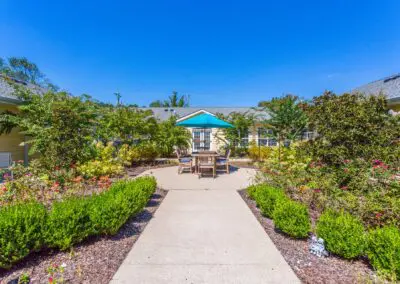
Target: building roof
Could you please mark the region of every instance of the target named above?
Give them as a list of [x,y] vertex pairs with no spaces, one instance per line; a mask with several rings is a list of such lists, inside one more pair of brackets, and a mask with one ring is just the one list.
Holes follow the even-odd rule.
[[218,114],[222,114],[225,116],[235,112],[240,113],[259,114],[260,112],[253,108],[249,107],[151,107],[147,108],[140,108],[146,110],[152,110],[155,117],[160,120],[164,121],[168,119],[172,116],[176,116],[177,118],[181,118],[197,112],[204,111],[215,115]]
[[4,103],[13,104],[17,104],[21,103],[21,100],[14,95],[15,90],[13,84],[14,84],[25,87],[30,89],[36,93],[44,93],[45,91],[44,89],[40,87],[30,83],[28,83],[0,74],[0,102]]
[[375,81],[354,89],[351,93],[363,93],[367,95],[377,95],[381,93],[387,96],[389,102],[400,101],[400,73],[394,75]]

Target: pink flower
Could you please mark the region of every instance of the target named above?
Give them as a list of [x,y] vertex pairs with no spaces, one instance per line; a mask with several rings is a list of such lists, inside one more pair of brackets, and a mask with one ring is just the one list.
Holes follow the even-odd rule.
[[382,161],[378,159],[374,160],[373,163],[374,165],[378,165],[382,164]]
[[48,283],[53,283],[53,277],[50,276],[48,279]]
[[344,162],[346,164],[350,163],[352,161],[348,159],[345,159]]
[[344,172],[348,173],[349,171],[349,169],[348,168],[344,168]]
[[344,190],[348,190],[348,186],[343,186],[339,189]]
[[315,192],[320,193],[322,191],[319,189],[314,189]]

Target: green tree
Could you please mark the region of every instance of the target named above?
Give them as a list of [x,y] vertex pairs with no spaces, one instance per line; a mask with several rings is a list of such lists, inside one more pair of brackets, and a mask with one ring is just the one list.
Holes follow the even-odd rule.
[[111,106],[109,107],[101,107],[101,117],[99,120],[99,128],[97,133],[102,141],[111,141],[118,140],[122,143],[131,144],[135,141],[150,139],[154,136],[157,129],[157,122],[153,116],[151,110],[145,110],[145,111],[122,105],[118,107]]
[[185,149],[189,147],[190,143],[191,136],[190,132],[186,129],[182,127],[176,126],[176,117],[170,117],[169,119],[163,122],[159,123],[156,136],[155,138],[157,146],[159,152],[162,156],[167,157],[172,155],[175,147],[182,149]]
[[97,114],[95,105],[89,100],[84,101],[81,97],[73,97],[64,92],[57,93],[49,92],[41,95],[35,94],[25,88],[16,93],[20,97],[24,99],[25,104],[18,106],[18,113],[6,113],[0,114],[1,130],[6,131],[2,124],[8,124],[19,128],[29,139],[26,143],[30,144],[30,154],[39,154],[38,158],[42,166],[51,171],[56,167],[67,167],[78,162],[83,162],[87,160],[91,157],[91,144],[93,140]]
[[0,72],[8,76],[18,80],[36,85],[56,92],[59,88],[55,85],[44,75],[36,64],[30,61],[25,57],[12,57],[8,58],[7,63],[0,57]]
[[179,96],[177,92],[175,91],[173,91],[172,95],[166,100],[163,102],[160,100],[158,100],[151,102],[149,106],[152,107],[189,107],[189,101],[190,97],[185,95]]
[[349,94],[337,95],[331,92],[326,92],[321,96],[314,98],[311,106],[308,111],[310,118],[310,125],[318,134],[317,138],[309,142],[308,148],[315,159],[319,159],[330,164],[341,164],[344,160],[360,158],[370,161],[374,159],[381,159],[387,162],[399,162],[400,152],[400,146],[398,142],[400,130],[400,116],[395,116],[391,115],[387,107],[387,101],[383,95],[373,96],[368,96],[361,94]]
[[[218,117],[232,124],[234,128],[223,129],[224,137],[226,141],[224,141],[231,150],[233,155],[239,155],[247,150],[247,144],[243,143],[243,138],[247,138],[250,130],[254,125],[256,119],[255,115],[250,113],[245,113],[233,112],[226,116],[221,114],[217,114]],[[224,140],[217,135],[217,139]]]
[[297,96],[287,95],[280,98],[274,98],[269,102],[263,102],[264,110],[269,114],[270,118],[266,119],[263,124],[265,128],[271,130],[271,136],[277,140],[278,144],[278,153],[279,163],[281,160],[281,147],[284,142],[296,140],[299,135],[303,132],[307,125],[308,119],[306,114],[303,110],[301,101]]
[[164,105],[162,101],[161,100],[157,100],[152,102],[149,104],[149,107],[163,107]]

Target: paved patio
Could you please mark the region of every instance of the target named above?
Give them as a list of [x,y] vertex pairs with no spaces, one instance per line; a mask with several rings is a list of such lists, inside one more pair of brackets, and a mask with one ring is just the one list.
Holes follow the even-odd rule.
[[176,167],[153,170],[146,173],[156,177],[161,187],[171,190],[113,278],[112,283],[268,283],[301,283],[281,255],[238,193],[236,189],[247,187],[255,173],[254,170],[242,169],[235,171],[230,175],[221,175],[215,179],[209,178],[199,178],[190,174],[178,175]]

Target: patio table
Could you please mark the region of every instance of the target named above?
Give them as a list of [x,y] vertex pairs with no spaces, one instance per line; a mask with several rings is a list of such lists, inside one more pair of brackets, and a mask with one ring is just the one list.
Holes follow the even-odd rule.
[[215,151],[203,151],[199,152],[195,152],[191,154],[195,161],[195,172],[197,175],[198,171],[198,161],[199,157],[211,157],[213,161],[215,167],[215,165],[216,157],[221,156]]

